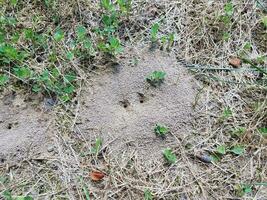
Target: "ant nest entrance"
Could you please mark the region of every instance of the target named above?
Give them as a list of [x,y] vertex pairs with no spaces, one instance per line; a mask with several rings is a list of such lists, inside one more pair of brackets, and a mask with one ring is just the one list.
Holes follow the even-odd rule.
[[130,106],[130,102],[127,100],[122,100],[124,101],[119,101],[119,103],[122,107],[127,108]]
[[[113,152],[111,155],[119,159],[122,155],[122,151],[124,156],[130,155],[133,150],[137,153],[138,159],[143,160],[147,163],[152,162],[162,158],[162,151],[173,139],[171,135],[168,135],[165,140],[160,140],[155,134],[153,130],[154,126],[158,123],[168,124],[171,132],[178,137],[183,137],[183,135],[192,131],[191,123],[194,113],[192,106],[197,92],[197,83],[184,67],[178,65],[175,56],[170,56],[160,51],[150,52],[146,50],[137,49],[135,53],[132,49],[127,53],[127,49],[125,54],[130,56],[123,62],[120,72],[115,74],[107,71],[103,71],[92,78],[92,87],[89,91],[84,93],[83,100],[85,104],[81,111],[80,116],[85,123],[79,125],[79,128],[88,134],[88,138],[98,137],[102,133],[108,133],[102,135],[104,143],[109,143],[109,150]],[[147,76],[156,71],[163,71],[166,75],[163,82],[156,87],[147,84]],[[133,55],[141,59],[135,67],[128,65]],[[130,106],[132,112],[125,112]],[[132,145],[127,145],[130,141]],[[115,138],[115,141],[109,142]],[[120,99],[123,95],[124,99]]]

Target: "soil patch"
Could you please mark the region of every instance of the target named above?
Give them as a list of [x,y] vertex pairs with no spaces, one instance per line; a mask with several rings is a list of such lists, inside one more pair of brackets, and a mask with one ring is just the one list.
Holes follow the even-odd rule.
[[[129,49],[129,54],[125,53],[125,55],[135,55],[130,58],[126,58],[121,66],[117,66],[117,70],[105,70],[100,73],[92,77],[91,84],[84,93],[83,100],[83,106],[80,114],[82,123],[79,127],[85,135],[90,136],[94,141],[96,137],[101,137],[106,145],[108,143],[109,153],[116,157],[121,157],[135,153],[140,160],[144,161],[144,165],[149,164],[162,158],[162,150],[177,142],[174,137],[181,138],[189,134],[192,129],[191,124],[194,114],[192,106],[197,92],[198,84],[186,70],[181,66],[177,65],[175,57],[161,51],[153,51],[136,49]],[[146,76],[156,70],[161,70],[167,73],[164,83],[159,87],[152,87],[146,81]],[[161,123],[167,125],[170,129],[171,133],[164,139],[157,137],[153,130],[157,123]]]
[[20,95],[13,92],[8,92],[1,97],[0,104],[0,111],[1,109],[0,118],[0,156],[1,162],[5,161],[9,158],[13,160],[22,159],[31,154],[36,154],[46,143],[46,132],[48,125],[48,119],[47,115],[43,112],[40,106],[34,106],[32,102],[27,101],[23,95]]

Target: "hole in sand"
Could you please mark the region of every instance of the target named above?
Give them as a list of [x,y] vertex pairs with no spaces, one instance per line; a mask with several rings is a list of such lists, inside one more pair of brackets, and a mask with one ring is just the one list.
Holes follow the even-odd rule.
[[130,106],[130,102],[128,100],[124,100],[119,102],[122,107],[127,108]]
[[[193,87],[194,83],[184,67],[177,64],[175,57],[170,57],[160,51],[156,51],[152,53],[143,50],[140,54],[140,60],[134,68],[130,65],[128,60],[123,61],[119,73],[115,74],[110,71],[101,71],[101,74],[94,76],[92,86],[84,93],[82,98],[85,103],[82,107],[80,112],[81,120],[87,122],[79,125],[79,129],[86,131],[89,129],[95,131],[85,137],[91,138],[93,134],[99,134],[99,131],[109,134],[103,134],[103,141],[110,141],[114,137],[117,141],[112,141],[108,146],[113,158],[120,159],[123,151],[124,158],[132,157],[132,153],[135,152],[139,160],[142,160],[147,167],[156,160],[162,159],[162,151],[170,140],[158,140],[153,130],[156,123],[161,123],[168,124],[171,131],[181,138],[192,130],[191,123],[194,111],[192,107],[192,103],[197,92]],[[168,76],[162,85],[156,88],[148,88],[145,81],[146,75],[159,69],[163,70]],[[118,109],[118,105],[124,108],[125,109]],[[95,91],[92,96],[91,89]],[[180,84],[176,84],[178,78]]]
[[12,129],[13,125],[12,123],[9,123],[7,127],[7,129],[10,129],[8,130]]
[[139,93],[138,91],[137,95],[138,94],[139,101],[141,104],[145,102],[147,99],[143,93]]

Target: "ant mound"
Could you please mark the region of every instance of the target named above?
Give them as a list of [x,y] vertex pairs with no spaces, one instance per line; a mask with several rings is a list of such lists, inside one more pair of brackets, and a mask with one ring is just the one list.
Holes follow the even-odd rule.
[[[193,107],[199,84],[187,71],[187,70],[178,64],[175,57],[161,51],[136,50],[132,49],[125,55],[132,55],[124,59],[116,71],[108,69],[92,75],[91,85],[87,85],[83,98],[82,106],[80,113],[81,122],[79,123],[78,127],[83,136],[90,137],[92,143],[97,138],[103,139],[102,151],[118,159],[129,158],[129,156],[135,157],[145,164],[150,164],[157,161],[162,158],[162,151],[166,148],[176,145],[178,141],[192,132],[192,121],[194,117],[194,111]],[[155,86],[151,85],[145,78],[155,71],[162,71],[166,73],[165,79],[162,84]],[[164,137],[160,137],[155,134],[154,129],[157,123],[163,124],[169,128],[169,133]]]
[[26,102],[22,95],[20,95],[13,93],[9,93],[2,96],[0,100],[0,111],[1,109],[0,118],[0,163],[5,161],[18,160],[24,159],[29,156],[33,153],[35,154],[39,151],[35,151],[41,148],[45,143],[46,140],[47,118],[45,114],[35,109],[27,102]]

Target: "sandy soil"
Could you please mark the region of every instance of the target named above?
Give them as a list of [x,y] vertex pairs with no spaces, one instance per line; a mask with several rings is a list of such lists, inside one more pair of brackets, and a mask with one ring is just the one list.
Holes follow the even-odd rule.
[[12,160],[23,159],[30,156],[30,155],[34,155],[46,145],[47,139],[46,131],[48,126],[48,115],[44,113],[40,106],[35,106],[33,102],[28,101],[23,95],[17,94],[13,92],[8,92],[1,97],[0,104],[0,111],[1,109],[0,118],[0,153],[1,163],[9,159]]
[[[119,157],[127,156],[131,154],[136,153],[140,160],[144,160],[144,165],[154,162],[158,162],[158,159],[162,159],[162,150],[176,141],[172,135],[173,133],[177,138],[181,138],[190,132],[190,124],[194,112],[192,106],[197,90],[197,84],[184,68],[176,64],[175,58],[165,53],[159,51],[139,50],[130,49],[131,55],[135,55],[125,61],[123,65],[117,66],[117,70],[113,71],[106,70],[93,77],[91,83],[92,83],[84,93],[83,97],[84,105],[81,109],[80,113],[82,124],[79,125],[80,130],[94,141],[96,137],[101,137],[105,143],[108,143],[110,154]],[[146,76],[156,70],[164,70],[167,74],[165,81],[160,87],[152,87],[145,80]],[[157,122],[167,125],[170,128],[171,132],[166,139],[156,137],[153,130]]]

